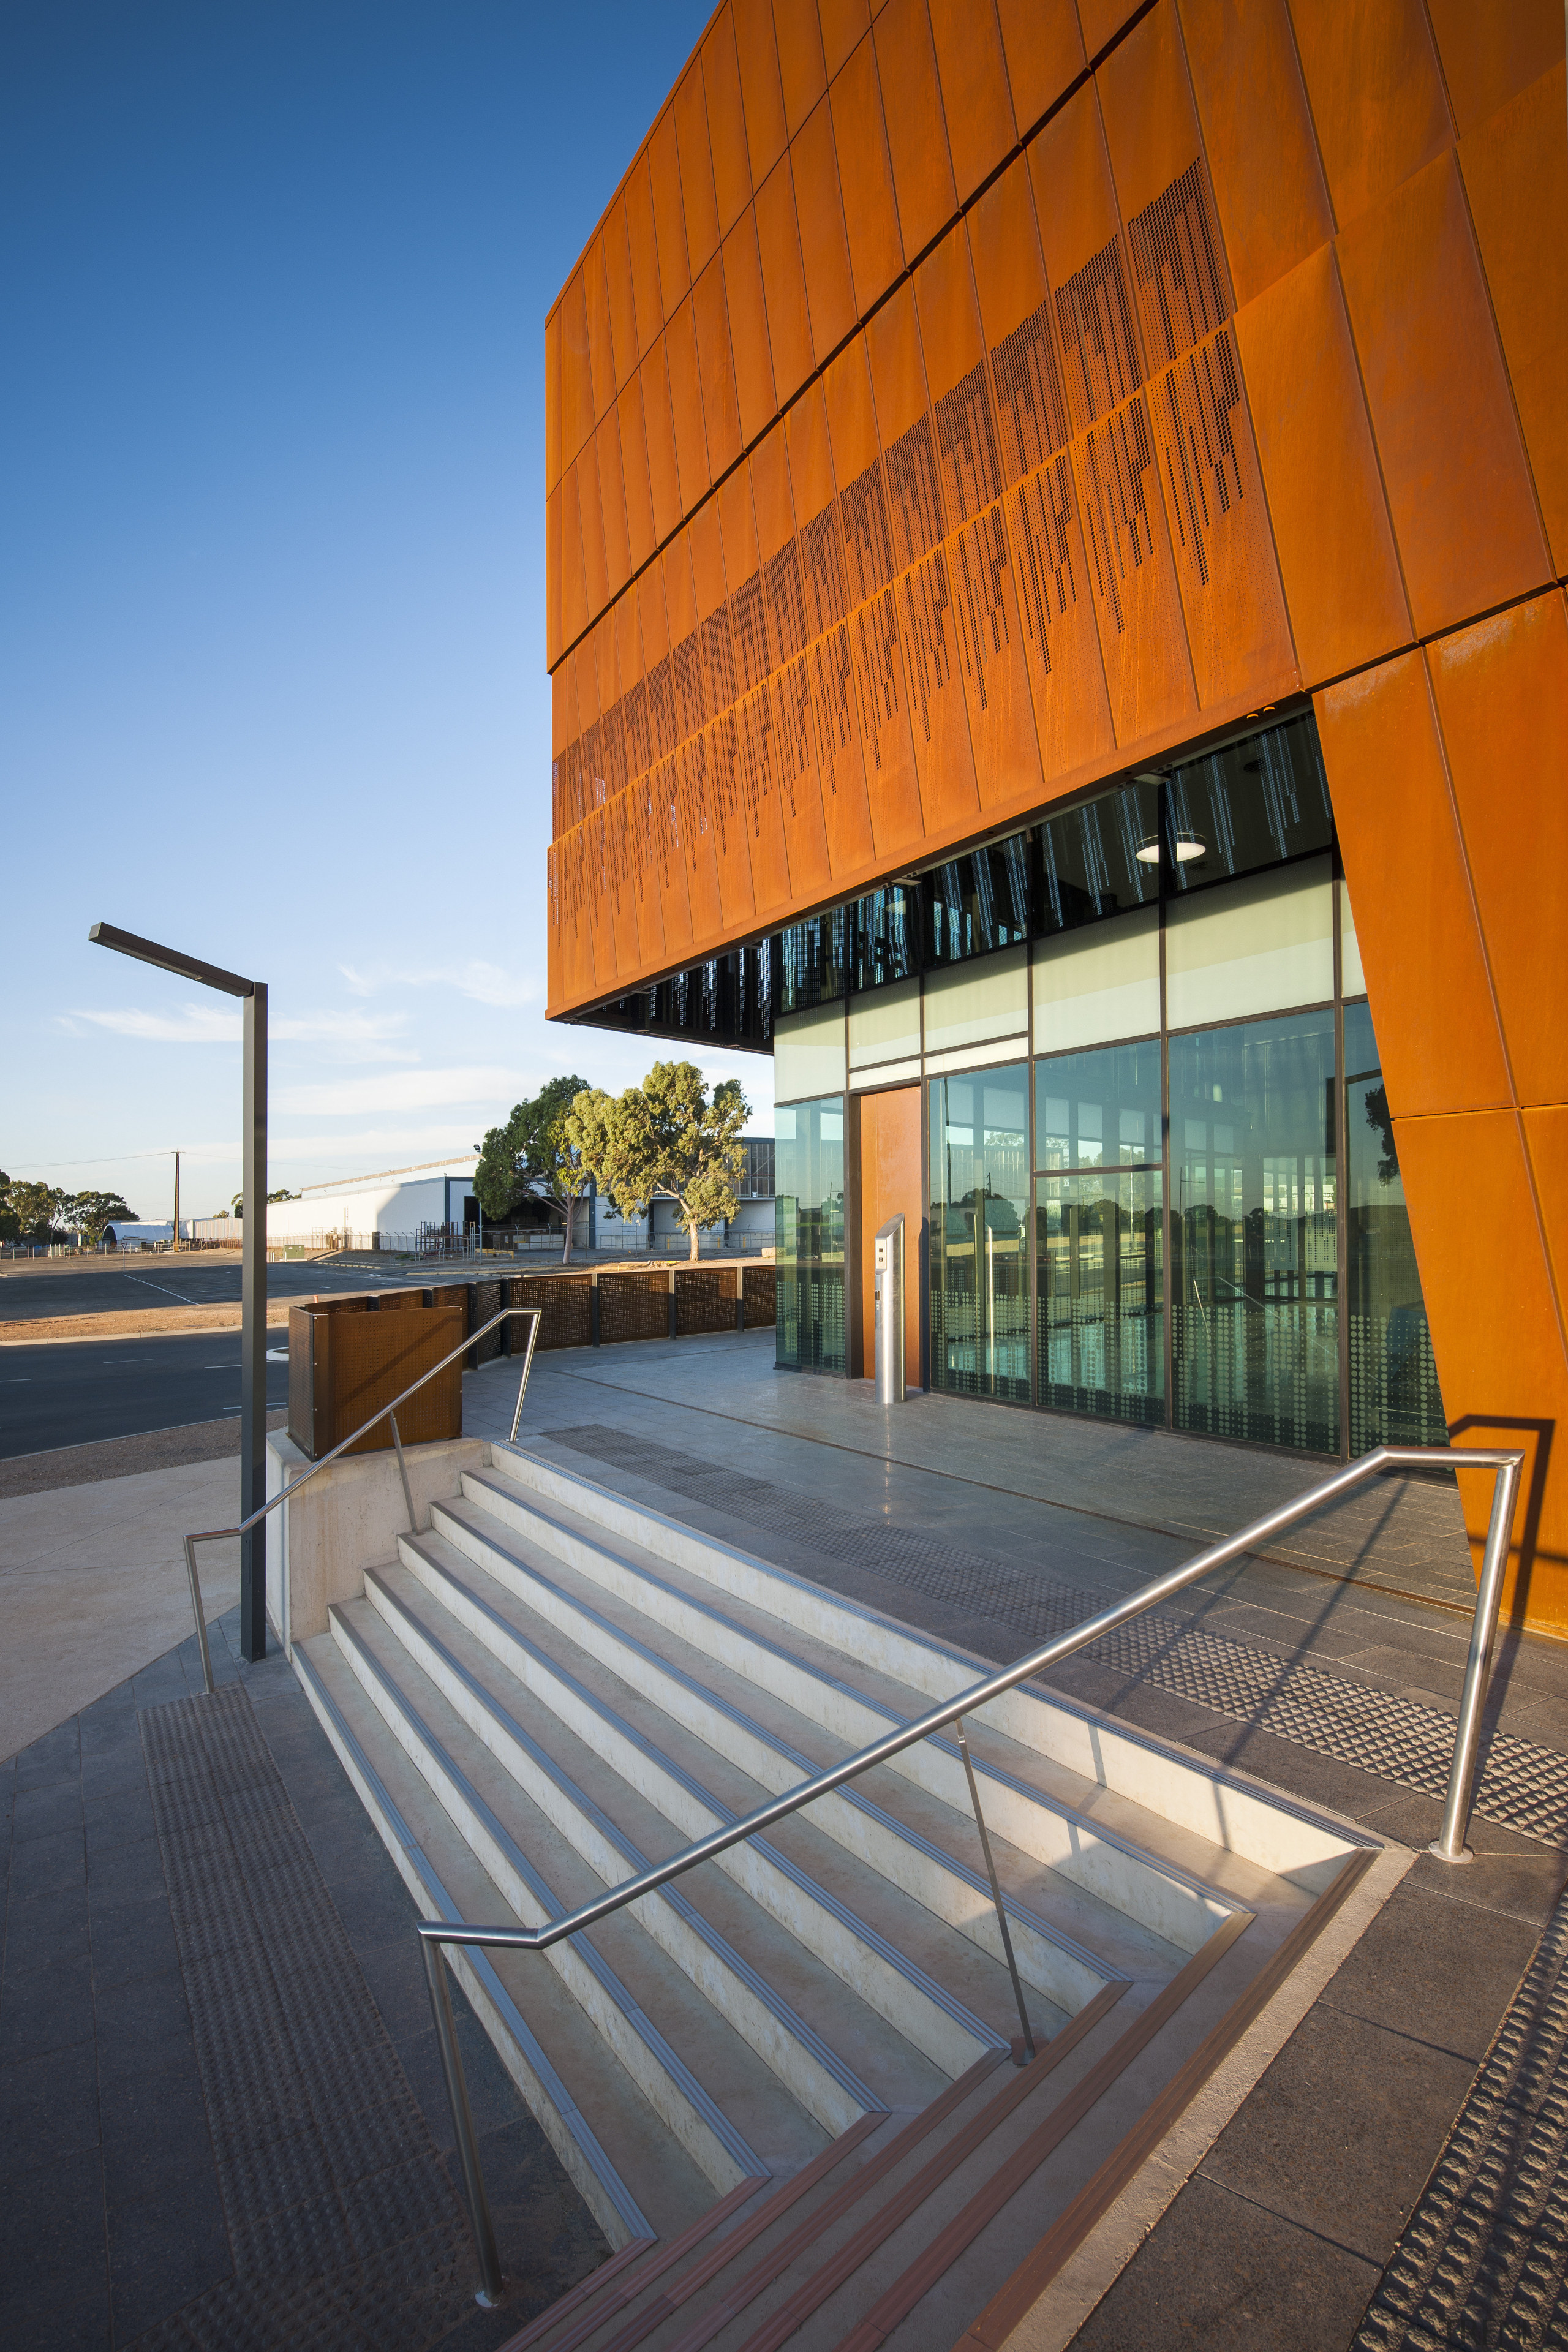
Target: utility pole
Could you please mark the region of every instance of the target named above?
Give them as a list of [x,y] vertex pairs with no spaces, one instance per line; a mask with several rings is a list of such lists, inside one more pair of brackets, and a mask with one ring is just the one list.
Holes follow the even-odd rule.
[[[241,1384],[241,1520],[261,1510],[266,1502],[267,1109],[267,986],[100,922],[89,929],[89,940],[239,999],[243,1003],[242,1284]],[[266,1656],[266,1518],[241,1537],[241,1653],[248,1663]]]

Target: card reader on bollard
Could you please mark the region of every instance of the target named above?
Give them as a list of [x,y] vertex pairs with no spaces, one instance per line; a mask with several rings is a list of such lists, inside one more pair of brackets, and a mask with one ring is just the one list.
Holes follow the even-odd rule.
[[875,1238],[875,1362],[879,1401],[886,1405],[905,1401],[904,1265],[904,1216],[899,1213],[879,1229]]

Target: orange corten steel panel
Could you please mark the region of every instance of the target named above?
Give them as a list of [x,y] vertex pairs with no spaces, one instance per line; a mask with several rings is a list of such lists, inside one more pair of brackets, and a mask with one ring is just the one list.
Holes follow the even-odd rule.
[[631,569],[618,415],[613,406],[595,434],[595,446],[599,472],[607,594],[613,598],[624,587]]
[[1412,629],[1332,248],[1326,245],[1240,311],[1235,324],[1258,435],[1260,459],[1292,627],[1304,674],[1312,680],[1331,677],[1408,643]]
[[694,947],[694,936],[682,847],[677,761],[674,756],[661,763],[654,777],[651,796],[650,822],[658,887],[664,951],[667,956],[688,955]]
[[1568,431],[1564,431],[1563,386],[1568,381],[1568,237],[1540,234],[1540,224],[1568,220],[1568,138],[1563,66],[1560,63],[1460,144],[1458,153],[1481,257],[1557,575],[1568,571]]
[[760,188],[784,152],[788,138],[771,0],[732,0],[732,10],[752,186]]
[[1373,5],[1346,6],[1343,0],[1291,0],[1291,17],[1337,226],[1343,229],[1430,162],[1453,140],[1454,132],[1422,0],[1373,0]]
[[561,520],[563,490],[558,484],[546,498],[546,606],[547,661],[552,665],[558,661],[564,647],[563,601],[563,573]]
[[1564,50],[1564,12],[1558,0],[1506,0],[1506,5],[1477,5],[1475,0],[1426,0],[1451,106],[1461,137],[1486,121],[1497,110],[1563,59]]
[[831,83],[870,27],[871,13],[868,0],[818,0],[818,13],[826,71]]
[[577,467],[575,462],[568,467],[562,481],[561,530],[562,627],[565,642],[570,646],[580,636],[589,619],[586,593]]
[[[1542,1629],[1563,1630],[1568,1622],[1568,1496],[1558,1463],[1547,1475],[1553,1438],[1568,1416],[1568,1371],[1519,1117],[1510,1111],[1463,1117],[1395,1118],[1394,1133],[1446,1412],[1455,1443],[1524,1448],[1524,1507],[1515,1523],[1503,1609]],[[1489,1475],[1459,1474],[1465,1517],[1478,1566],[1491,1498]],[[1485,1203],[1485,1214],[1464,1214],[1467,1202]],[[1499,1243],[1505,1234],[1507,1255],[1500,1265]]]
[[570,464],[582,447],[595,422],[594,398],[588,342],[588,314],[583,270],[576,270],[563,292],[560,307],[562,357],[561,456],[563,467]]
[[773,0],[774,29],[787,134],[793,142],[826,91],[827,79],[819,24],[814,0]]
[[584,255],[584,270],[592,388],[595,419],[603,417],[613,404],[616,390],[607,278],[602,235],[593,238]]
[[721,487],[718,501],[738,690],[748,691],[766,678],[770,669],[759,548],[749,467],[742,465]]
[[689,268],[695,283],[719,247],[720,231],[701,61],[695,58],[678,86],[673,103]]
[[624,390],[617,405],[630,565],[634,571],[642,567],[657,542],[640,376],[635,375]]
[[746,208],[752,195],[752,179],[747,148],[745,120],[731,8],[727,5],[719,11],[703,43],[701,53],[720,236],[727,236]]
[[1556,590],[1437,640],[1427,651],[1435,698],[1518,1100],[1526,1104],[1568,1103],[1568,1033],[1554,977],[1561,942],[1568,933],[1568,629],[1562,593]]
[[1521,1114],[1527,1154],[1544,1232],[1559,1322],[1568,1325],[1568,1103],[1525,1108]]
[[603,239],[616,385],[621,390],[634,376],[641,355],[624,196],[617,196],[605,218]]
[[773,377],[779,402],[788,401],[813,371],[814,360],[811,328],[790,159],[785,155],[760,189],[755,200],[754,212],[767,316]]
[[926,0],[888,0],[874,23],[874,37],[905,257],[911,261],[953,216],[957,201]]
[[1317,694],[1315,707],[1343,862],[1391,1102],[1403,1118],[1507,1107],[1511,1092],[1473,898],[1421,653],[1411,651]]
[[1142,0],[1077,0],[1084,48],[1090,62],[1094,62],[1136,14]]
[[722,264],[733,361],[736,400],[742,445],[752,443],[776,412],[776,401],[763,278],[753,210],[749,205],[723,243]]
[[559,301],[547,316],[545,332],[546,436],[546,495],[558,487],[562,468],[561,444],[561,308]]
[[650,350],[641,370],[642,404],[656,539],[658,544],[676,528],[683,514],[666,341],[662,336]]
[[[1142,286],[1138,241],[1132,235],[1133,219],[1156,202],[1200,157],[1199,131],[1173,0],[1158,0],[1158,5],[1129,33],[1095,76],[1108,151],[1122,219],[1131,241],[1135,280]],[[1185,257],[1197,268],[1205,294],[1214,262],[1200,248]],[[1219,307],[1223,312],[1233,307],[1221,257],[1217,258]],[[1146,357],[1151,367],[1161,363],[1160,337],[1150,338],[1146,332]],[[1180,215],[1171,225],[1180,230]]]
[[1026,135],[1085,69],[1086,60],[1074,0],[997,0],[997,13],[1009,81],[1014,114],[1020,135]]
[[1069,427],[1057,351],[1057,333],[1041,254],[1026,161],[1020,156],[1006,169],[972,208],[966,223],[984,335],[990,352],[998,424],[998,449],[1004,482],[1011,483],[1068,441]]
[[708,462],[715,477],[733,464],[742,448],[742,433],[722,268],[716,256],[698,282],[692,297],[700,368],[702,414],[706,430]]
[[661,297],[667,321],[689,290],[690,278],[674,109],[668,107],[656,126],[647,147]]
[[1319,248],[1333,233],[1334,224],[1284,0],[1179,0],[1186,51],[1237,303],[1243,306]]
[[901,271],[903,256],[873,41],[868,32],[831,85],[830,104],[856,302],[862,316]]
[[630,263],[640,353],[646,356],[662,330],[665,313],[659,280],[659,265],[648,152],[645,151],[632,168],[626,182],[625,198]]
[[1047,278],[1056,296],[1054,327],[1073,429],[1080,431],[1127,396],[1141,379],[1142,364],[1132,324],[1132,302],[1121,242],[1116,197],[1101,130],[1098,99],[1093,85],[1085,85],[1052,120],[1026,151]]
[[574,469],[576,479],[583,544],[584,572],[587,617],[592,620],[602,611],[608,597],[598,460],[595,443],[591,438]]
[[1002,40],[993,0],[927,0],[952,168],[958,200],[965,203],[1015,145],[1017,138]]
[[805,614],[799,567],[786,437],[781,422],[752,451],[749,462],[766,623],[769,667],[773,668],[800,651],[806,641]]
[[1339,247],[1346,297],[1416,630],[1424,635],[1543,583],[1551,569],[1454,154],[1448,151],[1341,236]]
[[820,366],[853,328],[858,314],[834,143],[831,110],[825,97],[792,142],[791,158],[815,357]]

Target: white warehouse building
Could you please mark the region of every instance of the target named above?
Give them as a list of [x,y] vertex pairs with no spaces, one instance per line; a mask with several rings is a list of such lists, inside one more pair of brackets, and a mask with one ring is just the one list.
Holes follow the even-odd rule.
[[289,1244],[365,1249],[413,1239],[425,1228],[452,1225],[459,1232],[473,1217],[475,1157],[467,1156],[304,1187],[296,1199],[268,1204],[268,1245]]

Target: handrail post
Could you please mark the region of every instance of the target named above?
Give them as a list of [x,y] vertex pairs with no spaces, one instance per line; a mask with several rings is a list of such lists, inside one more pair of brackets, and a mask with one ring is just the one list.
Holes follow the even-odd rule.
[[418,1532],[417,1517],[395,1411],[389,1411],[388,1417],[409,1517],[409,1530],[412,1535]]
[[1466,1840],[1504,1573],[1506,1567],[1520,1473],[1520,1458],[1514,1455],[1498,1465],[1455,1741],[1449,1781],[1441,1829],[1429,1852],[1449,1864],[1467,1864],[1474,1858]]
[[495,2308],[503,2298],[504,2284],[447,1986],[443,1949],[435,1938],[420,1936],[428,1988],[479,2262],[481,2284],[475,2300],[484,2308]]
[[1005,1956],[1011,1978],[1022,2030],[1025,2056],[1018,2063],[1023,2065],[1034,2062],[1037,2053],[988,1834],[983,1812],[979,1790],[962,1717],[953,1723],[963,1764],[995,1909]]
[[516,1444],[522,1408],[542,1314],[542,1308],[536,1307],[531,1310],[510,1309],[511,1314],[527,1310],[531,1315],[531,1327],[525,1351],[523,1366],[512,1420],[510,1443]]
[[189,1533],[183,1538],[206,1696],[214,1696],[215,1686],[209,1644],[195,1551],[195,1538]]

